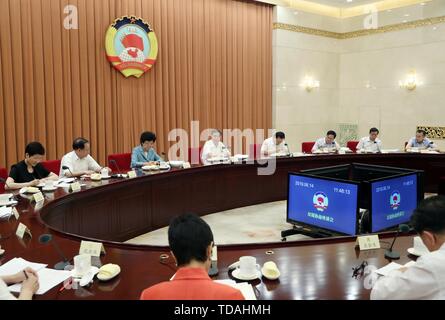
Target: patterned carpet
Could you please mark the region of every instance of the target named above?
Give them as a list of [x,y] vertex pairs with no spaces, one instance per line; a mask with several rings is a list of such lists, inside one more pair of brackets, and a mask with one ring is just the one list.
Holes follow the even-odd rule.
[[[262,243],[273,242],[281,242],[281,231],[291,228],[291,225],[286,222],[286,200],[277,202],[269,203],[230,210],[205,216],[203,218],[210,226],[214,234],[215,241],[216,245],[229,244]],[[127,243],[151,245],[158,245],[167,246],[168,242],[167,231],[167,227],[137,237],[127,241]],[[295,235],[287,238],[287,241],[295,241],[308,238],[302,235]]]

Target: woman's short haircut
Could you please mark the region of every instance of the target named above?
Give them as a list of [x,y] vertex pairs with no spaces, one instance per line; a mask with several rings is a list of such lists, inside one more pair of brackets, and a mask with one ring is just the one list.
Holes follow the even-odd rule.
[[146,131],[147,132],[143,132],[140,137],[140,143],[143,144],[145,142],[155,142],[156,140],[156,134],[152,132]]
[[208,224],[201,218],[193,214],[184,214],[173,219],[170,224],[168,232],[169,246],[176,258],[178,266],[188,265],[193,260],[200,262],[206,262],[209,258],[207,254],[207,247],[213,243],[213,234]]
[[73,142],[73,150],[76,150],[81,149],[81,150],[85,149],[85,145],[90,142],[87,139],[83,138],[79,137],[81,138],[76,138]]
[[41,143],[37,142],[30,142],[32,143],[28,143],[25,149],[25,156],[26,154],[30,157],[36,155],[45,155],[45,149]]
[[419,234],[425,231],[429,231],[433,233],[438,234],[445,235],[445,196],[433,196],[422,201],[412,215],[410,224]]

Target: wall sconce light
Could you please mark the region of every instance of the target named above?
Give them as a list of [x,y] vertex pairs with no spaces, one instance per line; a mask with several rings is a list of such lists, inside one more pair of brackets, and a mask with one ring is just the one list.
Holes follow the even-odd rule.
[[311,76],[306,76],[303,81],[301,85],[302,87],[306,89],[307,92],[311,92],[313,89],[321,87],[320,86],[320,81],[316,80]]
[[400,80],[399,82],[399,86],[408,90],[411,91],[415,90],[418,85],[420,84],[418,80],[417,75],[415,70],[411,70],[407,75],[405,80]]

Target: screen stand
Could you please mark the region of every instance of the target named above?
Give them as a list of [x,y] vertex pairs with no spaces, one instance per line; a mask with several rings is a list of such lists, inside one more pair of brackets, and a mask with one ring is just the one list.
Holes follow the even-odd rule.
[[324,238],[331,237],[334,235],[328,233],[322,232],[318,230],[312,230],[300,227],[300,226],[293,225],[292,229],[285,230],[281,232],[282,241],[284,242],[287,241],[287,237],[293,235],[300,234],[314,238]]

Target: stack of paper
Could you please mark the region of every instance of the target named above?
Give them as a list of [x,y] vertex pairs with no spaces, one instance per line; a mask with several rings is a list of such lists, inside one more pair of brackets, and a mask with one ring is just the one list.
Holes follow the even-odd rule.
[[[36,272],[38,276],[39,282],[39,288],[36,294],[40,295],[44,294],[60,283],[66,280],[71,277],[71,271],[59,270],[44,268]],[[22,285],[20,284],[15,284],[7,288],[12,292],[20,292]]]
[[240,290],[246,300],[257,300],[255,293],[254,293],[252,285],[249,284],[245,282],[237,283],[235,281],[227,279],[228,280],[214,280],[215,282],[230,286],[236,289]]
[[38,271],[46,267],[48,265],[44,264],[36,263],[29,262],[22,258],[14,258],[12,259],[6,263],[0,266],[0,276],[3,276],[12,275],[24,270],[24,269],[29,267],[30,268],[37,272]]
[[[71,275],[71,271],[62,271],[50,269],[46,268],[47,264],[33,263],[25,260],[21,258],[14,258],[9,261],[0,267],[0,276],[12,275],[22,271],[26,268],[30,268],[37,272],[39,280],[39,289],[36,294],[44,294],[55,286],[69,278]],[[8,287],[11,292],[21,292],[21,284],[15,284]]]
[[400,269],[404,267],[407,268],[415,264],[415,261],[411,261],[403,265],[399,264],[394,262],[392,262],[385,266],[375,271],[378,274],[382,276],[386,276],[392,271]]
[[12,214],[12,207],[0,207],[0,219],[9,219],[9,218]]

